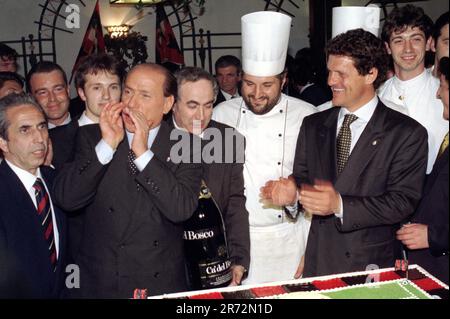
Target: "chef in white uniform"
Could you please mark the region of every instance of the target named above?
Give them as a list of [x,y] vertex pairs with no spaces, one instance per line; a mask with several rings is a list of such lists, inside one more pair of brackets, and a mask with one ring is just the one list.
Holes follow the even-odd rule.
[[[441,142],[448,131],[448,122],[443,119],[443,104],[436,96],[440,81],[425,69],[425,53],[430,50],[432,38],[431,33],[433,22],[419,7],[409,6],[394,9],[388,17],[383,27],[382,38],[385,42],[389,52],[394,60],[395,76],[385,82],[378,92],[380,99],[388,106],[395,104],[399,105],[407,110],[407,114],[421,124],[427,129],[429,152],[427,170],[427,174],[431,172],[439,150]],[[420,21],[421,26],[414,27],[416,20]],[[398,29],[403,31],[399,32],[392,31]],[[406,25],[398,25],[406,22]]]
[[248,276],[242,284],[250,284],[293,279],[303,255],[308,234],[310,221],[300,214],[294,221],[285,211],[283,207],[269,207],[260,201],[260,189],[267,181],[289,176],[292,172],[297,138],[303,118],[315,112],[315,108],[310,104],[280,93],[286,81],[286,75],[284,71],[292,18],[278,12],[256,12],[242,17],[243,77],[241,93],[242,97],[223,102],[214,109],[213,119],[236,128],[246,139],[244,172],[246,207],[249,213],[250,233],[250,264]]

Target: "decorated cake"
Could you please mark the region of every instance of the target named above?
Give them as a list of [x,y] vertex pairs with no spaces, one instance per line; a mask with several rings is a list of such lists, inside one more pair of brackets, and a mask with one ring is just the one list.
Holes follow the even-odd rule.
[[310,278],[259,285],[253,285],[180,293],[157,296],[151,298],[176,299],[249,299],[262,298],[285,299],[432,299],[437,298],[448,299],[449,295],[448,286],[435,278],[417,265],[411,265],[407,272],[390,268],[328,276]]

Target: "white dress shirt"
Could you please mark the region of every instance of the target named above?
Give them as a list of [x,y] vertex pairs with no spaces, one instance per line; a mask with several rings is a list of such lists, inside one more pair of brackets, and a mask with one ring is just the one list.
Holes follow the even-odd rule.
[[64,121],[64,122],[59,125],[51,124],[53,123],[48,122],[48,129],[52,129],[56,127],[63,126],[69,124],[71,121],[71,117],[70,113],[69,113],[67,118]]
[[[144,170],[155,154],[150,150],[150,149],[160,129],[160,125],[149,131],[148,142],[148,147],[147,151],[133,161],[136,166],[140,172]],[[96,153],[100,163],[104,165],[108,164],[111,161],[116,150],[112,149],[107,142],[102,139],[95,148]],[[125,130],[128,142],[131,150],[131,145],[134,135],[134,134],[129,132]]]
[[37,210],[37,202],[35,192],[35,190],[33,186],[38,178],[41,179],[48,194],[50,201],[51,210],[54,236],[55,246],[57,255],[57,259],[59,255],[59,235],[57,223],[54,209],[50,193],[45,181],[45,180],[42,176],[39,168],[37,167],[36,176],[16,166],[9,161],[5,159],[5,160],[10,167],[17,176],[24,186],[28,193],[34,205]]
[[79,127],[81,127],[87,125],[95,124],[97,123],[93,121],[86,115],[86,111],[84,111],[80,117],[78,121]]
[[[377,106],[379,100],[376,94],[368,103],[361,107],[353,113],[349,112],[346,108],[342,107],[340,110],[338,117],[336,136],[337,137],[340,130],[344,121],[345,116],[348,114],[353,114],[359,118],[350,124],[351,137],[350,156],[353,149],[373,115]],[[343,220],[343,208],[342,197],[340,203],[340,211],[335,214],[337,217],[341,218],[341,223]]]
[[428,133],[428,141],[429,151],[428,156],[427,175],[431,172],[439,150],[441,142],[448,131],[448,122],[443,119],[443,103],[435,96],[440,84],[439,80],[432,75],[426,68],[419,76],[407,81],[402,81],[396,76],[386,81],[383,86],[379,89],[379,96],[382,102],[390,108],[392,104],[396,104],[406,108],[408,115],[425,127]]
[[234,95],[232,95],[222,90],[221,91],[222,93],[226,100],[226,101],[231,100],[231,99],[240,97],[240,95],[237,89],[236,92]]

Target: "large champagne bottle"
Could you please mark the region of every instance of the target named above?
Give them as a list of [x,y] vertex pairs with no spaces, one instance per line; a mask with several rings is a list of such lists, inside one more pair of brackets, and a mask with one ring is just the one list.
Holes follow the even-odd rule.
[[226,233],[222,215],[211,194],[204,181],[202,181],[198,202],[198,206],[192,217],[184,223],[184,239],[186,260],[187,276],[191,289],[197,290],[204,289],[209,289],[227,286],[230,282],[232,277],[231,270],[231,265],[226,238]]

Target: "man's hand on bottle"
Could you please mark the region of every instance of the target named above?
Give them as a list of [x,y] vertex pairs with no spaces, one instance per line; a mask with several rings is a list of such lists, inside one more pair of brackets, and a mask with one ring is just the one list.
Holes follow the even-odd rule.
[[241,284],[242,279],[245,272],[245,268],[243,266],[239,265],[233,265],[232,267],[231,265],[232,279],[232,280],[229,286],[237,286]]

